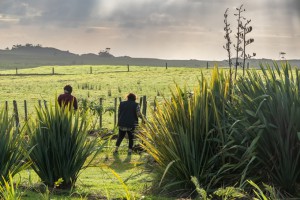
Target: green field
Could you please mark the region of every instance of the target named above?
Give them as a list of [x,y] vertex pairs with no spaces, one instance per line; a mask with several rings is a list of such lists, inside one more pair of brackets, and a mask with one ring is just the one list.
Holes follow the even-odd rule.
[[[54,102],[66,84],[73,85],[74,94],[79,100],[84,99],[98,103],[100,98],[104,99],[104,111],[113,107],[116,98],[125,99],[129,92],[136,93],[138,97],[147,96],[148,107],[147,122],[143,126],[136,143],[143,142],[146,152],[139,154],[135,152],[131,157],[126,155],[128,142],[125,138],[122,144],[119,156],[113,156],[115,140],[111,138],[103,149],[101,143],[95,143],[101,152],[89,167],[80,171],[75,187],[68,191],[47,188],[32,169],[24,170],[14,177],[14,183],[18,185],[17,192],[22,193],[22,199],[171,199],[174,194],[177,198],[230,199],[259,199],[274,200],[300,196],[299,177],[299,131],[299,86],[300,74],[298,69],[288,65],[265,66],[258,70],[251,70],[242,78],[240,69],[231,89],[228,74],[221,70],[198,68],[131,67],[128,73],[127,67],[113,66],[92,66],[92,74],[90,66],[55,66],[55,73],[51,74],[53,66],[19,70],[17,76],[15,71],[1,71],[1,83],[2,89],[1,104],[8,100],[10,114],[13,114],[12,101],[17,100],[21,121],[24,114],[22,104],[25,99],[28,103],[28,107],[31,119],[36,122],[23,129],[25,134],[20,135],[22,140],[28,141],[28,147],[34,147],[33,151],[41,151],[36,155],[42,155],[46,146],[53,154],[47,154],[48,158],[64,155],[68,150],[70,140],[65,135],[69,134],[68,124],[76,119],[87,125],[85,131],[79,131],[86,138],[81,144],[87,144],[94,139],[85,134],[92,129],[85,121],[81,112],[74,112],[66,122],[65,114],[58,115],[62,110],[56,107],[54,112],[42,112],[38,109],[38,116],[34,110],[40,100]],[[114,126],[113,113],[106,112],[103,116],[104,120],[103,127],[114,135],[118,133]],[[32,162],[39,161],[47,168],[49,161],[41,157],[34,158],[30,152]],[[162,106],[158,107],[156,113],[151,114],[155,98]],[[6,132],[2,131],[1,147],[8,143]],[[75,160],[62,157],[61,161],[52,161],[60,166],[63,161]],[[2,114],[3,125],[7,118]],[[65,170],[59,178],[69,173]],[[54,177],[50,185],[56,187],[54,181]],[[6,191],[13,191],[7,186]],[[17,142],[11,145],[18,147]],[[99,126],[93,128],[98,131]],[[21,126],[25,124],[23,119]],[[63,141],[68,143],[56,143]],[[15,149],[15,152],[23,152]],[[83,152],[79,149],[75,152]],[[70,153],[66,157],[74,155]],[[72,162],[71,167],[76,166]],[[100,130],[100,134],[105,132]]]
[[[181,86],[186,86],[192,90],[201,74],[208,75],[210,72],[204,68],[176,68],[170,67],[166,69],[163,67],[148,67],[136,66],[130,67],[130,72],[128,72],[127,66],[96,66],[84,65],[82,66],[54,66],[55,75],[52,75],[53,66],[46,66],[34,68],[22,69],[18,69],[18,75],[16,75],[16,70],[6,70],[0,71],[1,78],[0,82],[1,88],[0,105],[3,105],[5,101],[8,101],[10,111],[12,111],[12,101],[16,100],[18,105],[20,120],[24,119],[24,101],[26,99],[29,115],[34,112],[34,107],[38,105],[38,100],[45,100],[48,102],[53,102],[56,96],[63,92],[63,88],[66,84],[70,84],[73,88],[73,94],[79,99],[87,99],[98,103],[100,98],[104,98],[103,104],[105,108],[114,106],[114,97],[126,99],[126,95],[130,92],[135,93],[139,97],[146,95],[149,109],[153,106],[154,97],[160,102],[164,95],[167,99],[170,95],[170,88],[174,87],[175,83]],[[103,127],[113,128],[113,117],[107,113],[103,116]],[[92,74],[90,73],[92,66]]]
[[[192,89],[196,85],[201,74],[210,75],[210,70],[195,68],[170,68],[166,69],[161,67],[130,67],[130,72],[127,71],[127,67],[113,66],[92,66],[92,75],[91,72],[91,66],[54,66],[55,74],[51,75],[53,68],[52,66],[47,66],[18,70],[18,76],[15,70],[5,70],[0,72],[2,76],[0,81],[1,89],[0,103],[3,107],[4,102],[8,100],[9,106],[9,111],[12,112],[12,101],[16,100],[18,104],[20,119],[24,120],[24,99],[27,103],[29,114],[33,119],[35,116],[34,106],[38,106],[38,100],[45,100],[49,102],[55,101],[55,97],[61,93],[65,85],[69,84],[73,86],[73,93],[78,99],[87,98],[91,101],[99,102],[99,98],[104,98],[104,107],[109,107],[114,105],[114,97],[120,97],[126,100],[126,95],[130,92],[136,93],[138,97],[146,95],[148,103],[148,109],[152,109],[154,98],[159,101],[163,100],[163,96],[169,99],[170,95],[170,89],[175,87],[176,84]],[[95,199],[105,197],[111,199],[126,197],[126,192],[138,199],[163,199],[157,195],[151,197],[150,189],[152,182],[153,171],[147,168],[147,165],[151,165],[151,160],[148,154],[139,155],[135,154],[130,158],[126,156],[127,140],[125,139],[122,144],[120,157],[114,157],[112,153],[115,141],[114,139],[101,154],[94,163],[92,167],[85,169],[81,174],[75,188],[71,191],[59,195],[55,194],[50,195],[52,199]],[[33,170],[27,170],[14,177],[17,183],[19,180],[23,195],[22,199],[41,199],[48,195],[43,191],[44,187]],[[103,116],[104,118],[103,126],[109,129],[113,128],[113,116],[107,113]],[[112,171],[116,172],[120,176],[120,180],[114,175]],[[121,181],[125,182],[126,186],[122,185]]]
[[[154,197],[146,197],[152,194],[149,193],[154,173],[151,169],[146,166],[150,163],[149,158],[146,154],[142,155],[135,154],[129,158],[125,151],[126,147],[122,147],[123,150],[118,157],[111,154],[112,149],[107,149],[107,152],[102,153],[90,167],[82,171],[77,182],[75,187],[70,191],[49,191],[53,193],[50,195],[51,199],[102,199],[106,198],[111,199],[126,197],[126,194],[129,194],[136,199],[163,199],[157,195]],[[47,194],[45,191],[46,186],[42,184],[33,170],[26,170],[15,176],[15,182],[19,182],[19,187],[22,192],[22,199],[32,200],[35,199],[43,199]],[[124,140],[123,145],[127,145],[127,141]],[[116,172],[119,178],[113,173]]]

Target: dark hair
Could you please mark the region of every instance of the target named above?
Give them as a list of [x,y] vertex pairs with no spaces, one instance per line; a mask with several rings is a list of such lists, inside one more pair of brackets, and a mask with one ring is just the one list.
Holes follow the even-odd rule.
[[70,85],[66,85],[64,88],[64,90],[68,92],[68,93],[72,93],[72,87]]
[[135,101],[136,99],[136,95],[132,93],[129,93],[127,97],[128,100]]

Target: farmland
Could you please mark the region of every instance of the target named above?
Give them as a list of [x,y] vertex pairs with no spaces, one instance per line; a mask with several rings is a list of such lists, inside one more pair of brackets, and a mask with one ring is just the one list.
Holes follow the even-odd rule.
[[[99,98],[104,98],[104,107],[109,107],[113,106],[114,98],[119,97],[126,100],[126,95],[130,92],[137,94],[138,98],[145,95],[147,96],[148,106],[152,105],[155,96],[159,102],[163,95],[167,98],[170,94],[170,88],[174,87],[175,83],[181,86],[185,85],[192,90],[197,83],[198,78],[201,76],[201,71],[205,75],[209,75],[209,70],[201,68],[176,68],[152,67],[132,66],[129,73],[127,66],[96,66],[85,65],[81,66],[46,66],[34,68],[23,69],[19,69],[16,76],[16,70],[6,70],[0,71],[0,75],[9,74],[13,76],[1,76],[0,84],[1,88],[0,105],[7,101],[9,102],[9,109],[12,110],[12,101],[17,100],[21,119],[24,118],[23,105],[23,101],[26,100],[29,114],[34,111],[33,107],[38,105],[38,100],[45,100],[53,103],[56,96],[63,92],[63,88],[66,84],[70,84],[73,88],[73,94],[79,99],[88,99],[91,101],[99,102]],[[112,128],[111,126],[113,119],[108,115],[104,119],[104,127]],[[54,67],[55,75],[51,75]]]
[[[31,124],[25,130],[28,135],[28,149],[32,162],[32,169],[23,170],[14,177],[14,182],[19,185],[18,192],[22,192],[22,198],[27,199],[47,198],[68,199],[113,199],[117,198],[136,199],[161,199],[162,195],[189,198],[198,197],[208,199],[222,198],[249,199],[256,197],[260,199],[275,199],[289,197],[299,197],[299,175],[296,170],[299,166],[299,126],[297,122],[299,118],[299,70],[285,63],[278,65],[274,63],[274,66],[266,66],[260,70],[250,70],[245,78],[238,78],[230,89],[229,75],[222,70],[187,68],[131,67],[129,73],[126,67],[111,66],[77,66],[55,67],[55,74],[52,66],[47,66],[39,68],[19,70],[17,76],[15,71],[2,71],[1,85],[7,87],[0,102],[27,99],[31,105],[36,105],[39,99],[53,102],[64,85],[71,84],[74,89],[74,95],[79,98],[99,102],[99,97],[104,99],[104,108],[109,108],[117,97],[124,99],[127,93],[133,92],[139,96],[147,96],[148,109],[152,109],[154,97],[162,104],[157,109],[142,126],[137,142],[141,143],[147,152],[126,156],[127,142],[123,142],[119,155],[113,157],[114,139],[102,140],[98,143],[85,133],[89,128],[83,114],[79,112],[65,112],[56,105],[51,112],[43,112],[42,108],[30,109],[31,119],[37,119],[35,124]],[[58,180],[68,172],[50,178],[52,182],[42,173],[45,169],[49,174],[65,169],[60,167],[65,160],[70,168],[77,165],[70,165],[69,160],[77,161],[68,157],[73,155],[64,153],[73,149],[69,142],[72,138],[74,142],[78,158],[82,158],[80,153],[96,144],[99,153],[87,168],[81,170],[77,179],[64,178],[62,183]],[[113,124],[111,115],[106,113],[103,127],[112,130]],[[4,132],[0,132],[2,146],[9,141]],[[0,115],[3,126],[8,123],[5,112]],[[61,185],[70,189],[66,191],[55,189]],[[49,169],[45,161],[56,167]],[[75,187],[70,187],[73,180],[77,180]],[[47,182],[50,187],[46,187],[41,181]],[[70,132],[69,127],[77,126]],[[84,162],[89,163],[90,155]],[[46,145],[49,152],[43,150]],[[15,148],[14,153],[21,152]],[[42,164],[35,164],[38,160]]]
[[[55,66],[55,75],[52,74],[53,66],[46,66],[34,68],[23,69],[19,69],[16,76],[16,70],[4,70],[0,72],[1,76],[1,92],[0,103],[2,107],[5,101],[8,101],[9,110],[12,114],[12,101],[16,100],[18,104],[20,118],[22,123],[24,121],[23,100],[27,100],[29,118],[33,119],[36,117],[34,107],[38,105],[38,100],[45,100],[53,103],[57,95],[61,93],[64,86],[67,84],[73,85],[73,94],[79,99],[88,99],[91,101],[99,102],[99,98],[104,98],[104,107],[113,106],[114,97],[120,97],[124,100],[129,92],[136,93],[138,97],[146,95],[149,109],[153,106],[151,103],[155,96],[159,102],[165,97],[170,98],[170,89],[175,87],[175,83],[181,86],[185,86],[191,90],[196,85],[201,74],[210,74],[210,70],[195,68],[170,68],[166,69],[161,67],[130,67],[129,73],[127,66],[89,66]],[[128,141],[124,141],[121,148],[121,153],[119,157],[113,157],[111,152],[114,145],[114,139],[110,144],[97,158],[90,167],[82,172],[76,185],[76,189],[61,195],[51,195],[51,198],[70,198],[74,199],[89,198],[116,198],[124,196],[127,189],[135,198],[140,198],[150,189],[154,175],[152,170],[146,167],[149,161],[151,166],[151,159],[148,154],[137,155],[135,154],[131,157],[126,157],[125,152]],[[45,198],[47,193],[42,193],[44,190],[39,179],[33,170],[26,170],[15,176],[15,180],[23,187],[23,199],[30,199]],[[104,117],[103,127],[113,129],[113,119],[111,115],[105,113]],[[110,170],[114,170],[127,185],[124,189],[118,179]]]

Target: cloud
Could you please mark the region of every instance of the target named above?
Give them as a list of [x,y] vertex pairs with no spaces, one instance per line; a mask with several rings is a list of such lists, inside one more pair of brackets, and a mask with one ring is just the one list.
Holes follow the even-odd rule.
[[[214,26],[221,26],[222,22],[222,17],[226,7],[233,7],[236,1],[229,1],[224,5],[223,1],[217,0],[212,1],[202,0],[134,0],[119,1],[103,0],[44,0],[1,0],[0,7],[0,12],[19,17],[21,25],[33,25],[44,26],[71,27],[76,28],[82,26],[108,26],[111,24],[125,30],[154,30],[174,26],[190,27],[195,26],[209,27],[214,30]],[[220,16],[218,19],[216,16]]]
[[43,26],[53,25],[54,26],[60,26],[69,27],[67,26],[75,27],[79,26],[84,23],[88,22],[92,17],[97,0],[84,0],[86,1],[78,0],[50,0],[18,0],[14,1],[6,0],[2,0],[0,4],[0,14],[6,14],[20,16],[21,19],[20,22],[21,25],[31,25],[33,24]]
[[[207,3],[207,1],[200,1],[202,2],[187,0],[165,0],[167,1],[155,0],[150,1],[144,0],[130,0],[128,1],[122,1],[118,2],[118,5],[112,5],[115,4],[107,1],[101,3],[100,8],[99,16],[102,20],[101,19],[99,23],[102,21],[108,21],[114,24],[125,30],[130,29],[141,30],[143,29],[154,30],[176,25],[177,26],[206,26],[213,21],[216,23],[215,18],[210,18],[211,13],[224,13],[221,2],[215,3]],[[216,8],[214,10],[209,9],[212,4]],[[109,12],[106,11],[108,8]]]
[[[125,48],[124,52],[132,48],[132,57],[135,50],[134,46],[139,45],[140,49],[138,53],[144,53],[143,46],[148,52],[161,53],[162,45],[168,54],[172,54],[178,46],[184,46],[187,54],[197,54],[187,49],[199,49],[209,42],[209,47],[222,50],[224,30],[223,15],[226,9],[229,8],[229,19],[232,30],[236,32],[236,19],[233,15],[236,7],[240,6],[242,1],[238,0],[227,0],[225,4],[223,0],[108,0],[0,0],[0,26],[2,33],[10,43],[26,43],[41,39],[36,43],[46,42],[50,47],[52,41],[57,41],[71,49],[72,40],[81,41],[82,46],[76,46],[81,51],[85,51],[93,45],[111,45],[114,49]],[[300,0],[254,0],[244,1],[245,17],[252,20],[253,31],[251,37],[260,39],[271,38],[277,37],[285,41],[289,46],[290,41],[299,41],[300,23]],[[19,37],[9,35],[12,32]]]

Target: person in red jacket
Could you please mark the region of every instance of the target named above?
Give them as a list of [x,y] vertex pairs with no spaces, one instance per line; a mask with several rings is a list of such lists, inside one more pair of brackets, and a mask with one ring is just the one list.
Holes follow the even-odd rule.
[[64,93],[60,95],[59,95],[58,99],[58,103],[60,107],[64,106],[65,107],[66,105],[70,106],[71,109],[71,104],[73,105],[73,109],[76,110],[77,110],[78,106],[77,99],[72,94],[71,96],[72,91],[72,87],[70,85],[66,85],[64,88]]

